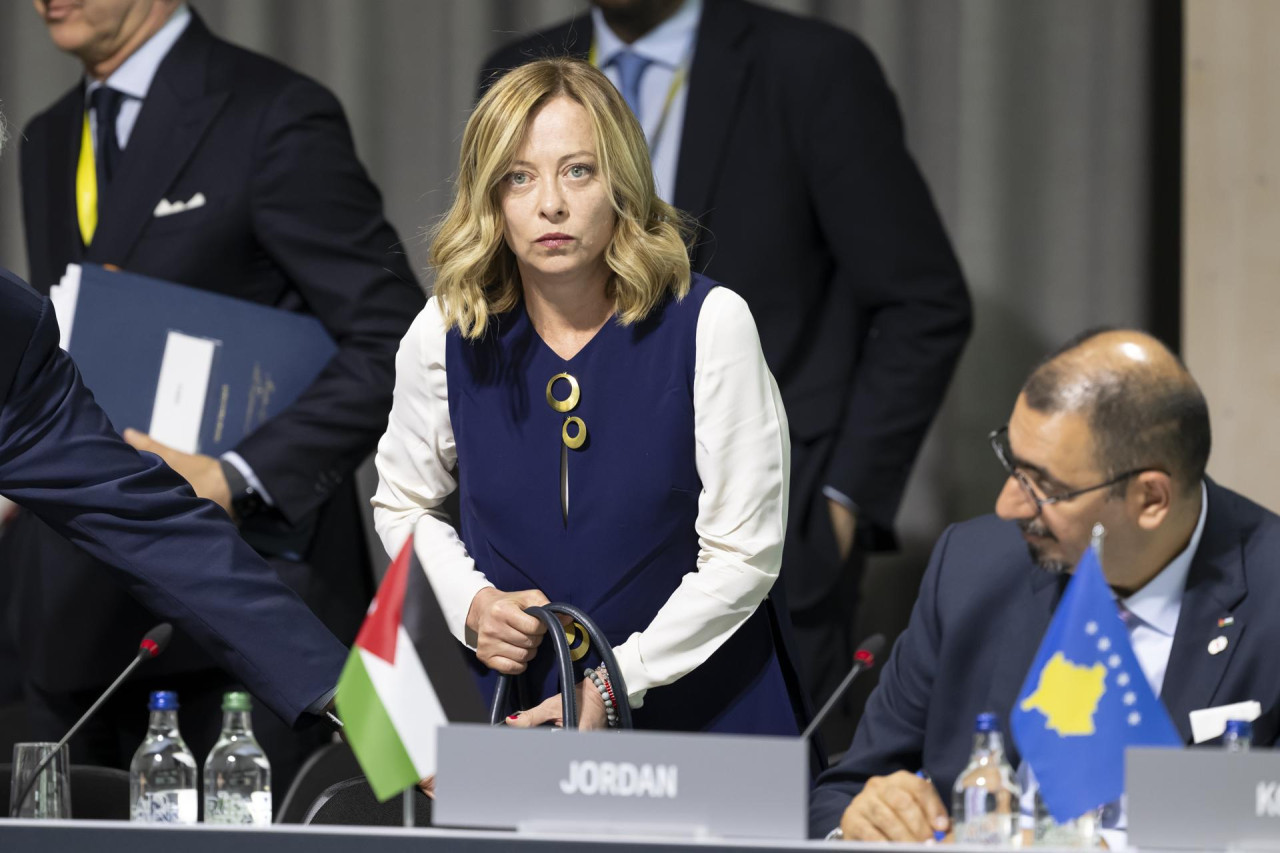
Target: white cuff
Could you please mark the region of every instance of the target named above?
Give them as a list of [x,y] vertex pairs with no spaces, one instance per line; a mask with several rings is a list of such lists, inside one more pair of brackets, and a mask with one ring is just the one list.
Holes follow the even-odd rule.
[[631,708],[642,708],[644,697],[653,680],[648,674],[639,652],[639,633],[630,635],[629,639],[612,650],[617,661],[621,676],[627,688],[627,700]]
[[222,454],[221,458],[234,466],[268,506],[275,506],[275,503],[248,463],[235,451],[228,451]]
[[849,497],[839,490],[832,486],[825,484],[822,488],[822,492],[824,496],[839,503],[854,513],[855,517],[859,512],[858,504]]

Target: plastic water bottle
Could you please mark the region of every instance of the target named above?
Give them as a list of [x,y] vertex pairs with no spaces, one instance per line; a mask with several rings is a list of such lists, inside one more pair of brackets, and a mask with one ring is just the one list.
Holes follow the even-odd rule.
[[1246,752],[1250,750],[1252,741],[1251,723],[1246,720],[1227,720],[1223,740],[1223,744],[1227,752]]
[[253,735],[251,723],[251,700],[246,692],[234,691],[225,694],[222,705],[223,721],[221,735],[209,754],[204,767],[205,822],[209,823],[270,825],[272,818],[272,802],[269,761]]
[[976,718],[974,743],[970,762],[957,779],[953,790],[952,819],[957,843],[1018,846],[1021,838],[1019,823],[1021,791],[1005,755],[999,721],[995,714],[983,713]]
[[179,733],[177,718],[178,700],[174,691],[154,691],[149,700],[150,720],[146,737],[132,759],[130,770],[131,820],[155,823],[196,824],[198,815],[197,768],[195,760]]

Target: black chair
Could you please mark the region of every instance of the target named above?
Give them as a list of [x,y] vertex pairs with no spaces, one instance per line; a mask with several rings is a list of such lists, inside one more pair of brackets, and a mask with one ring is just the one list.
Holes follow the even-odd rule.
[[[302,822],[306,824],[371,826],[402,827],[404,810],[402,795],[398,795],[383,803],[377,801],[365,777],[359,776],[331,786],[324,791],[312,805]],[[415,787],[413,793],[415,815],[414,825],[420,827],[431,827],[431,800]]]
[[[77,819],[102,820],[129,820],[129,772],[119,769],[85,765],[70,765],[70,772],[72,816]],[[0,764],[0,801],[3,805],[3,814],[7,818],[12,774],[12,764]]]
[[336,783],[361,775],[361,769],[349,746],[344,743],[336,742],[325,745],[313,753],[299,770],[283,799],[277,806],[275,823],[302,824],[314,802]]

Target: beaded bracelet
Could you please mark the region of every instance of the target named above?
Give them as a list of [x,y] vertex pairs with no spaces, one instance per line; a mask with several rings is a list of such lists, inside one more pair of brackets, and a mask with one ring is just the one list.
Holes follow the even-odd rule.
[[613,728],[618,726],[619,718],[611,691],[607,683],[597,670],[586,668],[584,672],[584,677],[590,680],[600,695],[605,708],[608,727]]
[[608,727],[617,727],[619,720],[615,703],[607,683],[597,670],[588,669],[584,671],[584,675],[591,680],[597,691],[599,692],[606,711],[607,723]]
[[599,693],[606,712],[607,724],[610,728],[616,726],[616,710],[610,700],[608,692],[600,675],[595,670],[587,669],[584,672],[584,676],[591,681],[594,687]]
[[[601,678],[606,688],[610,702],[615,709],[618,709],[618,703],[612,687],[611,680],[606,666],[602,663],[596,671]],[[620,711],[619,713],[619,722],[620,720]]]

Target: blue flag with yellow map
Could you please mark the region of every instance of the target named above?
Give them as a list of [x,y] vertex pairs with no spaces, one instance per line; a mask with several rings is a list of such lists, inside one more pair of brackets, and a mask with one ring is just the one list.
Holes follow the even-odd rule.
[[1025,680],[1010,716],[1011,731],[1024,760],[1030,764],[1049,812],[1059,824],[1119,798],[1124,790],[1124,750],[1130,746],[1181,746],[1181,740],[1162,703],[1153,692],[1139,664],[1096,555],[1091,546],[1076,567]]

